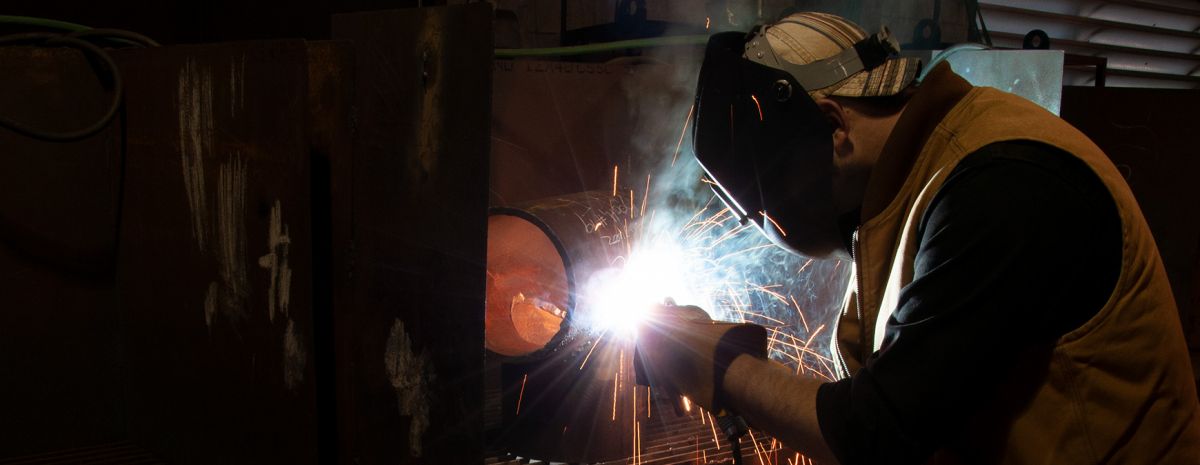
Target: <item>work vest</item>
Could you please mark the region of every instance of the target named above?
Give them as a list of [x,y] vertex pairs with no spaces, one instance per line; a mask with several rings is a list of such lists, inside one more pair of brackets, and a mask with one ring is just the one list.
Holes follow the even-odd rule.
[[1200,464],[1200,406],[1179,317],[1157,246],[1130,189],[1106,155],[1077,129],[1027,100],[990,88],[972,88],[946,115],[929,136],[895,198],[882,211],[859,226],[854,245],[854,278],[835,337],[835,354],[844,377],[857,370],[872,352],[879,350],[888,318],[896,308],[901,289],[912,281],[919,244],[919,225],[932,199],[963,157],[991,143],[1015,140],[1035,141],[1054,146],[1082,160],[1094,171],[1113,197],[1122,222],[1122,266],[1114,291],[1102,309],[1086,323],[1057,340],[1052,353],[1029,358],[997,398],[985,400],[984,406],[934,458],[932,463],[1079,464]]

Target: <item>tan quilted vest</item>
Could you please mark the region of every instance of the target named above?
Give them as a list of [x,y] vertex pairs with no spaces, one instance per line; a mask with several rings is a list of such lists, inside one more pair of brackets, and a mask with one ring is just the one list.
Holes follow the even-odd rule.
[[1122,268],[1115,290],[1102,310],[1087,323],[1058,340],[1051,357],[1026,361],[1023,374],[1003,388],[1004,398],[991,400],[951,444],[935,456],[934,463],[1090,464],[1107,463],[1200,464],[1200,408],[1179,317],[1155,242],[1128,185],[1104,153],[1077,129],[1025,99],[990,88],[973,88],[953,107],[929,137],[894,200],[877,215],[865,222],[857,232],[855,270],[857,285],[853,285],[836,336],[845,376],[856,370],[871,352],[879,349],[886,321],[895,307],[900,290],[913,279],[913,262],[919,243],[917,228],[926,208],[949,174],[966,155],[993,142],[1021,139],[1048,143],[1082,159],[1093,169],[1112,194],[1121,217],[1124,246]]

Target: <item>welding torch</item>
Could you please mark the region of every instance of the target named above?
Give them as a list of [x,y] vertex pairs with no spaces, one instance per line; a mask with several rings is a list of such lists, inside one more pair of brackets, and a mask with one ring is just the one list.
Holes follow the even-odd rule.
[[741,464],[740,438],[750,430],[743,418],[730,410],[721,389],[725,372],[736,357],[745,354],[761,358],[767,357],[767,333],[764,327],[751,324],[713,321],[704,310],[694,306],[680,306],[668,299],[661,305],[656,307],[639,328],[637,346],[634,353],[634,369],[637,384],[657,388],[674,395],[684,395],[706,407],[715,415],[717,425],[723,430],[730,444],[734,465]]

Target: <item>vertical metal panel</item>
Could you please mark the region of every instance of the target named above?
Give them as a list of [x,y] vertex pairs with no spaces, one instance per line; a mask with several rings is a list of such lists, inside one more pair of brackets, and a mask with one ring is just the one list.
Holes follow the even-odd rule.
[[488,137],[491,84],[491,5],[478,3],[464,6],[338,15],[333,20],[334,38],[355,41],[355,154],[348,172],[334,164],[333,192],[350,185],[350,210],[334,209],[334,224],[351,221],[350,241],[334,244],[350,269],[345,292],[335,296],[335,325],[340,375],[338,399],[344,463],[476,463],[482,459],[483,300],[485,277]]
[[491,180],[493,203],[499,205],[515,204],[562,194],[603,188],[611,179],[613,163],[627,161],[629,152],[622,142],[632,131],[627,127],[630,113],[621,77],[634,74],[635,67],[630,65],[496,59],[493,66],[495,93],[493,103]]
[[126,99],[128,140],[118,288],[127,338],[126,351],[129,372],[127,400],[132,438],[173,463],[313,463],[317,460],[312,332],[309,147],[305,131],[307,80],[306,46],[303,41],[274,41],[129,51],[119,56],[131,92]]
[[[652,61],[621,60],[603,64],[517,59],[496,59],[493,68],[495,86],[492,125],[491,201],[496,205],[514,205],[559,195],[608,188],[612,184],[613,164],[620,164],[621,182],[626,183],[627,173],[653,171],[677,154],[681,158],[690,157],[689,140],[682,137],[694,93],[696,70],[687,65],[673,65]],[[697,50],[672,50],[673,56],[692,64],[699,64]]]
[[[113,278],[122,128],[118,117],[106,130],[84,140],[68,143],[43,142],[0,129],[0,403],[0,457],[78,446],[118,439],[124,430],[119,383],[121,369]],[[111,96],[81,54],[69,49],[0,47],[0,115],[35,127],[55,131],[74,130],[91,124],[106,111]]]

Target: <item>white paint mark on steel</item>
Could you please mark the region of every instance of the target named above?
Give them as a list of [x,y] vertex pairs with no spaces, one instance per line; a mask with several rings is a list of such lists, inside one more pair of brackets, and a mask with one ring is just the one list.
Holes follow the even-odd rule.
[[262,268],[271,270],[270,287],[268,294],[268,314],[272,322],[277,310],[284,316],[288,316],[288,307],[290,299],[290,284],[292,272],[288,263],[290,240],[287,226],[282,220],[282,209],[280,200],[276,200],[271,210],[268,237],[269,253],[258,258],[258,264]]
[[288,389],[295,389],[303,381],[306,364],[306,351],[304,347],[300,342],[296,332],[294,321],[289,318],[283,340],[283,371],[284,383]]
[[200,67],[193,60],[188,60],[179,74],[177,97],[183,182],[192,216],[193,236],[200,250],[205,250],[208,212],[205,190],[204,157],[211,150],[213,130],[212,100],[213,96],[212,74],[210,69]]
[[391,382],[397,396],[399,413],[410,418],[408,441],[411,455],[419,458],[422,454],[422,438],[429,425],[429,384],[435,380],[427,354],[417,354],[413,352],[411,341],[402,321],[395,319],[385,349],[384,360]]
[[222,285],[221,292],[221,303],[227,317],[238,318],[243,316],[244,301],[250,293],[245,261],[246,236],[243,223],[244,201],[246,185],[246,176],[245,163],[238,152],[230,156],[229,161],[220,165],[217,194],[217,252],[218,270]]

